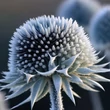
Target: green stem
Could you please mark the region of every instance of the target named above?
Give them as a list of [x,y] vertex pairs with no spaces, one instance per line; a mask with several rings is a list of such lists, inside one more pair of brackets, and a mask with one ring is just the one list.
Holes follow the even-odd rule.
[[52,80],[49,82],[50,90],[50,94],[51,106],[50,110],[64,110],[62,100],[61,92],[58,93],[55,88],[53,81]]

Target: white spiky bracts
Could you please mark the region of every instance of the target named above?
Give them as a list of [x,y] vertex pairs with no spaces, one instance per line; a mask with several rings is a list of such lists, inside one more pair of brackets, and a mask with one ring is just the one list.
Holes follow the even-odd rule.
[[63,108],[61,93],[63,89],[70,99],[75,103],[74,96],[79,97],[79,95],[72,90],[70,83],[74,83],[84,89],[92,91],[97,91],[94,86],[97,86],[102,89],[104,88],[96,81],[103,81],[105,82],[110,80],[103,77],[94,73],[110,72],[110,70],[103,67],[110,63],[99,65],[95,64],[99,62],[104,58],[98,59],[97,55],[89,40],[82,27],[79,27],[76,21],[73,22],[72,19],[67,19],[58,17],[50,16],[42,16],[40,17],[31,19],[21,26],[14,34],[10,42],[9,65],[9,72],[3,72],[4,76],[4,79],[1,79],[0,82],[1,82],[10,84],[3,85],[1,90],[2,90],[7,88],[14,92],[11,94],[6,96],[7,100],[15,97],[29,90],[31,91],[29,97],[25,100],[19,104],[12,108],[13,109],[27,102],[31,101],[31,110],[33,107],[35,102],[39,101],[41,99],[48,93],[50,93],[51,105],[51,110],[62,110]]

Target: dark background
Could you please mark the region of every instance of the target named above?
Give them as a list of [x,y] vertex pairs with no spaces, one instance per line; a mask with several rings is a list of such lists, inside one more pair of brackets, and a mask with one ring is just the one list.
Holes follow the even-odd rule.
[[[55,15],[56,10],[57,8],[63,0],[0,0],[0,72],[9,70],[8,69],[7,65],[8,59],[8,47],[9,41],[15,30],[17,28],[30,18],[37,17],[45,14],[46,15]],[[76,104],[78,105],[74,106],[74,105],[67,96],[63,93],[64,105],[65,110],[93,110],[89,94],[89,92],[83,90],[78,88],[77,86],[74,86],[75,89],[79,94],[82,98],[80,99],[76,98]],[[110,94],[109,96],[110,88],[110,87],[108,83],[103,84],[103,85],[106,91],[107,92],[101,92],[101,99],[104,109],[105,110],[110,110],[109,104],[110,100]],[[48,95],[40,101],[36,103],[33,110],[49,110],[50,104],[49,100],[49,96]],[[29,94],[27,93],[25,93],[19,97],[16,98],[9,101],[9,105],[10,109],[13,105],[15,105],[22,100]],[[16,110],[30,110],[30,103],[28,103],[15,109]],[[110,2],[110,0],[100,0],[101,2],[106,4]]]

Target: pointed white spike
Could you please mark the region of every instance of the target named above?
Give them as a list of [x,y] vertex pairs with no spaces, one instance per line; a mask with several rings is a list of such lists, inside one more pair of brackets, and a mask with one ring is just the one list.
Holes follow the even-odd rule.
[[55,33],[57,33],[58,27],[59,26],[55,25],[54,30]]
[[75,71],[79,74],[84,75],[89,75],[94,72],[94,71],[88,68],[84,67],[80,67]]
[[84,89],[89,91],[98,92],[98,90],[96,90],[83,83],[77,85]]
[[49,87],[47,83],[46,83],[44,88],[41,94],[40,94],[36,100],[36,102],[43,98],[45,96],[46,96],[49,91]]
[[73,28],[76,29],[78,28],[78,24],[76,20],[73,22]]
[[3,90],[7,88],[12,88],[10,87],[14,86],[21,81],[23,77],[19,77],[19,78],[12,82],[12,83],[2,86],[1,85],[2,88],[0,90]]
[[11,110],[12,110],[28,102],[32,99],[31,98],[29,95],[29,97],[17,105],[11,108]]
[[108,62],[103,64],[90,66],[88,67],[93,69],[94,68],[102,68],[110,64],[110,62]]
[[32,30],[34,34],[35,36],[36,34],[36,30],[34,26],[32,26]]
[[49,34],[47,29],[45,27],[45,33],[46,37],[49,37]]
[[105,54],[104,56],[100,58],[95,62],[98,63],[103,60],[106,56]]
[[43,81],[40,87],[42,87],[40,89],[39,96],[37,97],[41,96],[41,95],[44,91],[46,85],[47,87],[46,83],[47,85],[47,80],[43,78],[42,79]]
[[55,74],[53,75],[52,76],[52,77],[54,84],[55,87],[57,92],[59,93],[61,89],[62,81],[61,77],[59,76],[61,75]]
[[73,21],[73,20],[71,17],[69,20],[70,27],[71,25]]
[[52,33],[54,29],[54,28],[51,22],[50,23],[50,29]]
[[57,65],[56,67],[55,67],[52,69],[46,72],[42,72],[38,71],[35,69],[35,70],[39,75],[48,76],[52,75],[56,70],[58,67]]
[[86,75],[90,75],[92,73],[99,73],[110,72],[110,69],[102,68],[97,68],[93,69],[84,67],[81,67],[79,68],[75,71],[79,73],[77,74]]
[[100,51],[94,54],[96,55],[97,56],[102,52]]
[[14,32],[14,36],[16,36],[20,38],[22,40],[23,39],[21,35],[19,34],[20,33]]
[[73,95],[79,98],[81,98],[76,92],[72,91]]
[[80,79],[81,78],[73,74],[71,74],[71,78],[69,78],[70,81],[77,84],[82,83],[84,82]]
[[57,56],[53,57],[48,53],[50,60],[49,61],[49,65],[48,63],[49,70],[50,70],[55,67],[55,63],[54,62]]
[[101,86],[98,82],[88,79],[93,85],[98,87],[101,88],[104,92],[105,90],[102,85]]
[[28,38],[32,37],[30,35],[30,34],[25,27],[22,27],[23,30],[24,28],[25,33],[26,33]]
[[34,75],[28,74],[24,72],[22,73],[24,73],[26,77],[27,83],[29,83],[30,79],[36,76]]
[[75,100],[73,94],[69,81],[65,78],[62,79],[63,83],[61,84],[63,84],[63,88],[65,92],[75,105]]
[[94,69],[95,73],[101,73],[110,72],[110,69],[104,68],[96,68]]
[[62,33],[61,32],[61,29],[59,25],[58,27],[58,34]]
[[96,74],[92,74],[88,77],[91,79],[97,81],[106,82],[110,82],[110,79],[108,79],[102,76]]
[[105,91],[103,87],[97,82],[93,80],[86,78],[82,77],[84,78],[82,78],[83,80],[86,84],[91,86],[92,87],[96,86],[100,88],[104,91]]
[[35,39],[38,39],[37,33],[35,28],[36,27],[32,26],[32,30],[34,34]]
[[40,25],[40,30],[42,34],[45,34],[45,31],[42,25],[40,23],[39,27]]
[[50,60],[51,61],[49,61],[51,65],[53,64],[55,59],[56,59],[57,56],[53,57],[48,53]]
[[39,79],[37,82],[36,81],[32,88],[31,95],[31,110],[33,109],[34,103],[35,103],[37,99],[40,94],[38,94],[42,92],[40,91],[42,87],[42,86],[44,83],[44,78],[42,77],[40,78]]
[[12,94],[8,96],[6,96],[6,100],[8,100],[20,95],[21,94],[25,92],[31,88],[34,83],[34,81],[32,81],[32,82],[24,84],[22,87]]
[[64,28],[65,23],[64,23],[65,21],[64,17],[62,17],[62,21],[61,24],[62,22],[61,26],[61,30],[65,29]]
[[[56,48],[53,44],[52,49],[54,52]],[[57,57],[56,55],[55,58]]]
[[72,77],[68,74],[68,68],[65,68],[61,70],[55,70],[59,73],[63,73],[62,74],[68,77]]
[[2,72],[2,74],[6,75],[6,76],[11,74],[9,73],[11,72]]
[[70,68],[72,66],[76,59],[80,54],[80,53],[76,55],[71,57],[63,62],[62,65],[63,63],[66,67]]
[[0,82],[5,83],[12,83],[15,79],[16,81],[16,78],[11,77],[4,79],[0,79]]

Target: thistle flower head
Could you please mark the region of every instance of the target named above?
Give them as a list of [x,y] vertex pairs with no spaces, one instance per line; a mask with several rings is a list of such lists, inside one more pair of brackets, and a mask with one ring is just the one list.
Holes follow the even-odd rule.
[[83,26],[86,27],[88,26],[90,21],[92,17],[100,8],[100,4],[95,0],[68,0],[64,2],[63,2],[59,8],[57,14],[57,15],[62,16],[69,18],[72,18],[78,22],[78,24]]
[[[95,48],[100,50],[104,50],[110,47],[110,22],[109,24],[110,18],[110,6],[106,6],[100,10],[93,18],[91,22],[90,29],[90,37],[91,41]],[[97,43],[98,41],[98,45]]]
[[53,81],[55,88],[58,94],[62,89],[63,89],[70,99],[75,103],[74,97],[73,95],[79,97],[72,89],[70,83],[70,82],[74,83],[87,90],[96,91],[94,87],[97,86],[103,89],[103,87],[98,83],[95,81],[109,81],[109,80],[98,75],[97,75],[93,73],[105,72],[109,72],[110,70],[106,69],[102,68],[108,64],[108,63],[100,65],[94,65],[98,62],[104,58],[98,59],[95,53],[95,51],[91,45],[87,36],[84,32],[83,28],[78,26],[78,25],[75,20],[73,23],[72,19],[68,19],[57,17],[59,18],[52,16],[43,16],[33,19],[31,19],[21,26],[20,27],[14,34],[10,42],[9,65],[9,72],[4,72],[4,79],[1,79],[0,82],[9,83],[9,84],[2,86],[2,90],[8,88],[13,92],[12,94],[7,96],[6,98],[9,99],[13,98],[27,91],[27,90],[31,90],[30,96],[25,100],[16,106],[14,108],[25,103],[29,101],[31,101],[31,108],[33,107],[34,103],[43,98],[46,94],[51,92],[50,81],[51,80]]
[[84,32],[82,27],[79,27],[75,20],[74,24],[72,20],[73,19],[66,19],[66,20],[63,18],[55,18],[54,16],[50,17],[43,16],[36,19],[30,19],[30,21],[28,21],[15,32],[10,42],[9,65],[9,70],[11,71],[15,71],[18,69],[32,74],[36,73],[36,70],[43,71],[43,72],[48,71],[48,67],[49,67],[51,63],[56,63],[53,65],[59,66],[57,65],[61,66],[59,68],[63,65],[62,62],[68,59],[73,56],[77,55],[80,53],[77,63],[79,62],[80,65],[84,63],[85,63],[86,66],[90,65],[89,66],[94,64],[96,60],[96,56],[94,54],[94,50],[91,45],[89,41]]

